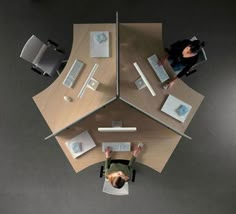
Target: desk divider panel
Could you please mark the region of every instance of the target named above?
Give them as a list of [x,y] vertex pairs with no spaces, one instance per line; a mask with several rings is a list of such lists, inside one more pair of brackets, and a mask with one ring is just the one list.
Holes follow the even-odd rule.
[[[162,125],[131,106],[119,99],[118,98],[90,116],[85,118],[78,123],[74,125],[69,129],[56,136],[57,141],[70,162],[75,171],[77,172],[91,165],[104,160],[104,154],[102,151],[102,142],[131,142],[132,149],[141,142],[144,144],[143,151],[137,159],[137,162],[144,164],[151,168],[160,172],[162,171],[181,138],[181,136],[168,129]],[[76,159],[72,157],[65,144],[70,139],[85,131],[88,130],[96,145],[95,147]],[[97,127],[111,127],[113,120],[119,120],[123,122],[123,126],[129,127],[133,126],[137,127],[137,132],[99,132]],[[130,159],[131,155],[131,152],[113,152],[112,157],[115,159]]]
[[116,80],[117,87],[116,96],[119,97],[120,95],[120,79],[119,74],[120,76],[119,71],[119,21],[118,12],[116,12],[116,65],[117,81]]
[[70,124],[59,130],[46,137],[45,136],[45,140],[47,140],[58,135],[62,132],[76,124],[85,119],[96,112],[103,108],[107,105],[114,101],[115,99],[116,101],[116,97],[115,97],[103,105],[99,108],[92,112],[91,112],[83,117],[80,118]]
[[189,136],[181,132],[180,132],[172,127],[168,125],[168,124],[163,121],[159,120],[159,119],[154,117],[150,114],[149,113],[144,111],[140,108],[139,108],[131,103],[125,100],[120,97],[121,100],[134,108],[144,114],[148,117],[159,123],[169,129],[181,136],[186,137],[186,138],[191,140],[192,138]]
[[[69,58],[65,67],[61,73],[51,85],[33,97],[33,99],[52,132],[55,133],[62,130],[70,124],[72,124],[76,121],[95,111],[102,106],[104,106],[116,97],[116,75],[117,77],[116,68],[116,24],[73,24],[73,43]],[[109,31],[110,51],[110,57],[104,58],[100,57],[94,58],[90,57],[90,33],[96,31]],[[75,83],[72,88],[64,87],[63,82],[76,59],[81,60],[84,64],[83,69],[80,73]],[[94,77],[100,84],[97,90],[87,89],[82,98],[78,98],[79,93],[95,64],[99,64],[97,71]],[[62,98],[66,96],[72,98],[72,102],[67,102]]]
[[[129,104],[146,115],[170,129],[176,133],[189,139],[192,138],[184,133],[201,103],[203,99],[203,96],[185,84],[182,80],[178,79],[172,89],[164,90],[161,83],[148,61],[148,57],[154,54],[161,58],[165,55],[162,36],[162,24],[158,23],[120,23],[119,28],[120,54],[120,99]],[[192,108],[184,124],[180,122],[161,111],[163,105],[169,94],[170,94],[192,106]],[[138,90],[135,86],[135,82],[140,76],[137,72],[133,64],[134,62],[138,62],[143,74],[155,92],[156,96],[151,95],[147,88],[143,88],[142,90]],[[165,62],[164,67],[169,76],[173,75],[173,71],[168,62]]]

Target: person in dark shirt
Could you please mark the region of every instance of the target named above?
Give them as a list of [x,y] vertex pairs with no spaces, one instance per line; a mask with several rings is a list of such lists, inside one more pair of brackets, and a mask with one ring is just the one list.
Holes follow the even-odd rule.
[[202,47],[204,47],[205,43],[198,40],[193,41],[185,39],[185,40],[175,42],[175,43],[170,46],[170,49],[166,49],[166,50],[168,54],[166,58],[167,58],[172,67],[175,72],[180,71],[166,86],[168,88],[172,87],[172,86],[177,78],[180,78],[185,75],[189,75],[191,73],[190,70],[193,65],[197,63],[199,55],[198,55]]
[[140,152],[141,152],[143,145],[141,142],[134,150],[132,153],[132,156],[130,160],[128,165],[126,165],[119,163],[110,163],[111,161],[111,151],[110,147],[107,147],[105,150],[105,155],[106,159],[105,164],[105,175],[106,179],[108,179],[112,186],[116,188],[122,188],[126,181],[128,181],[131,175],[132,170],[136,159]]

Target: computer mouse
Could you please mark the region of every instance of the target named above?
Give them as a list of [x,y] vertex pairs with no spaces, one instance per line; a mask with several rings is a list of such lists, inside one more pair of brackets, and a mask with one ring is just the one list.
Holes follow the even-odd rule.
[[64,96],[64,100],[68,102],[72,102],[74,100],[72,98],[68,96]]

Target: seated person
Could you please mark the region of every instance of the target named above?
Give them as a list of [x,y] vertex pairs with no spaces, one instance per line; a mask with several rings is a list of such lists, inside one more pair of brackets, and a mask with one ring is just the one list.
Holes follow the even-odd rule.
[[135,162],[136,158],[141,151],[143,146],[142,144],[139,144],[135,149],[132,154],[132,157],[128,165],[126,165],[119,163],[110,163],[111,161],[111,152],[110,147],[107,147],[105,151],[105,155],[106,159],[105,164],[105,175],[106,179],[108,179],[112,186],[116,188],[122,188],[126,181],[128,181],[130,177],[131,172]]
[[185,39],[185,40],[175,42],[175,43],[170,46],[170,49],[166,49],[166,50],[168,54],[166,58],[163,60],[167,59],[171,65],[174,71],[180,71],[172,80],[168,82],[167,87],[168,88],[172,87],[174,83],[174,81],[178,78],[180,78],[185,75],[188,74],[193,73],[189,71],[193,65],[197,63],[198,59],[198,54],[201,50],[202,47],[204,47],[205,43],[198,40],[193,41]]

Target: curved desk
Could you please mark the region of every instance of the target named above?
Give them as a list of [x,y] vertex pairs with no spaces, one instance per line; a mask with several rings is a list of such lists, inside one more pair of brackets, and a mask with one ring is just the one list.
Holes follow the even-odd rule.
[[[116,96],[116,43],[115,24],[75,24],[73,28],[73,44],[69,59],[61,75],[45,90],[33,97],[35,102],[47,123],[53,133],[66,127],[71,125],[79,119],[84,117],[102,106],[111,100]],[[90,56],[89,47],[90,31],[110,31],[110,58],[91,58]],[[68,88],[63,85],[63,82],[72,65],[77,58],[85,64],[72,88]],[[95,91],[88,89],[85,92],[82,98],[77,98],[77,96],[95,63],[99,64],[98,68],[95,74],[94,78],[100,82],[99,88]],[[74,101],[70,103],[64,101],[63,96],[70,96]]]
[[[33,98],[38,107],[53,133],[70,125],[70,128],[59,133],[56,138],[75,171],[78,172],[91,165],[98,162],[104,161],[104,155],[101,151],[102,142],[110,141],[128,141],[134,143],[143,142],[145,146],[143,151],[137,161],[161,172],[166,164],[179,141],[181,136],[172,131],[173,129],[179,132],[184,132],[200,104],[203,98],[202,96],[190,88],[179,79],[171,91],[166,91],[162,89],[159,81],[147,63],[145,59],[154,53],[158,55],[163,54],[162,39],[162,28],[161,24],[119,24],[120,50],[120,79],[119,83],[120,99],[116,99],[116,50],[115,46],[116,38],[116,28],[115,24],[95,24],[83,25],[79,24],[74,26],[74,37],[72,51],[68,62],[63,72],[51,86]],[[193,108],[186,122],[182,124],[169,117],[160,111],[160,107],[170,92],[191,104]],[[111,57],[102,59],[89,57],[89,31],[105,31],[109,31],[111,36]],[[85,130],[88,130],[95,142],[97,146],[75,160],[72,156],[64,143]],[[98,81],[102,83],[101,88],[96,91],[86,90],[84,97],[80,99],[76,97],[84,82],[91,68],[94,63],[99,63],[100,69],[95,76]],[[150,81],[157,95],[153,98],[147,89],[140,90],[135,89],[134,82],[138,76],[132,64],[134,61],[138,61],[145,69],[145,74]],[[69,89],[62,85],[62,83],[76,57],[87,65],[79,77],[74,88]],[[125,126],[137,126],[137,132],[125,133],[102,133],[97,131],[98,127],[111,126],[112,120],[121,120]],[[131,155],[128,151],[127,152],[114,153],[113,157],[119,159],[129,159]],[[64,95],[70,96],[75,100],[71,103],[68,103],[63,100]],[[172,70],[167,65],[166,69]]]
[[[178,79],[172,88],[168,90],[164,90],[161,83],[148,62],[147,58],[154,54],[156,54],[159,58],[164,55],[164,52],[162,36],[162,25],[155,23],[131,24],[125,23],[127,24],[120,24],[120,95],[121,99],[167,127],[180,134],[187,137],[184,133],[197,110],[203,100],[203,96],[185,84],[182,80]],[[182,123],[166,114],[161,111],[161,109],[169,94],[174,96],[192,106],[192,108],[184,123]],[[156,96],[152,96],[148,89],[137,90],[135,83],[139,76],[132,62],[137,62],[156,94]],[[164,66],[169,76],[173,76],[174,72],[166,60]]]

